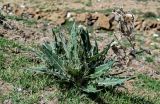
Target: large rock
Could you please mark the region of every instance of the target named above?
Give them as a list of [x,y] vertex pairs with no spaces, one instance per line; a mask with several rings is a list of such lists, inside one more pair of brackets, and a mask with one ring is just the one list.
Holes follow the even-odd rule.
[[89,13],[80,13],[82,14],[77,14],[76,17],[76,21],[79,22],[84,23],[89,15]]
[[54,21],[52,22],[56,25],[61,25],[65,23],[66,19],[65,20],[67,13],[66,11],[60,11],[58,12],[54,12],[50,15],[45,18],[48,20]]
[[94,26],[94,29],[102,29],[109,30],[110,28],[109,19],[110,18],[105,15],[101,13],[96,13],[92,15],[94,16],[93,17],[97,18],[96,17],[99,19],[95,22]]
[[143,31],[151,30],[155,29],[156,30],[160,24],[160,22],[156,20],[147,19],[143,22],[142,27]]
[[145,20],[137,20],[136,22],[135,20],[135,25],[134,25],[136,30],[141,30],[142,29],[142,25],[144,21]]
[[82,23],[84,23],[86,25],[91,26],[95,23],[98,18],[99,17],[92,15],[94,14],[88,13],[80,13],[82,14],[77,14],[76,17],[76,21]]

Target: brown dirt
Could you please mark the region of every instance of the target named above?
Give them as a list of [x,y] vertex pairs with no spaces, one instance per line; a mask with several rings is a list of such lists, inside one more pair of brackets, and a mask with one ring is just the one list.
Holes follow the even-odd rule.
[[[81,9],[83,8],[89,10],[99,10],[109,8],[122,7],[126,10],[130,10],[134,9],[136,10],[140,10],[144,12],[150,11],[153,12],[158,12],[157,9],[160,8],[160,1],[158,0],[153,0],[155,1],[149,0],[145,1],[131,0],[124,0],[126,1],[120,0],[92,0],[92,3],[89,4],[88,0],[77,0],[73,1],[69,0],[44,0],[32,0],[34,1],[26,0],[11,0],[13,1],[7,0],[1,0],[3,4],[4,3],[11,2],[13,3],[26,4],[33,7],[48,7],[44,9],[52,9],[54,10],[55,8],[62,9],[67,9],[65,8],[74,9]],[[89,6],[87,5],[88,3],[89,5]]]
[[12,28],[4,27],[6,26],[1,24],[0,31],[0,36],[3,37],[7,38],[11,40],[16,40],[22,43],[28,43],[30,44],[35,43],[39,43],[42,38],[45,37],[51,37],[52,35],[51,31],[50,30],[52,29],[53,25],[51,24],[48,25],[48,24],[42,22],[38,22],[38,23],[31,27],[26,26],[26,24],[24,24],[21,22],[14,20],[8,20],[8,19],[4,22],[7,22],[7,26],[8,25]]
[[10,93],[12,90],[13,92],[13,87],[10,83],[4,82],[4,81],[0,79],[0,95],[6,95]]

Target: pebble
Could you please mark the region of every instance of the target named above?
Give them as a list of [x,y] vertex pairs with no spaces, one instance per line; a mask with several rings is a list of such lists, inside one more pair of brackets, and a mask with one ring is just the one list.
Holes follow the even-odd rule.
[[159,38],[159,35],[155,33],[154,35],[153,33],[153,37],[157,38],[158,36]]

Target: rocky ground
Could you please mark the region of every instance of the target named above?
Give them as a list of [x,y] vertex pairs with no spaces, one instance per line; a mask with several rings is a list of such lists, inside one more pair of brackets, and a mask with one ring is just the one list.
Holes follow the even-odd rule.
[[[132,60],[132,63],[125,70],[125,75],[131,75],[144,74],[156,80],[160,80],[160,20],[160,0],[125,0],[125,2],[122,0],[72,0],[74,1],[68,0],[31,0],[33,1],[27,0],[0,0],[0,6],[1,10],[0,11],[2,15],[0,17],[0,37],[18,42],[27,45],[36,45],[42,43],[45,39],[49,39],[52,37],[52,33],[51,29],[56,26],[70,27],[74,20],[79,24],[83,24],[89,28],[91,33],[95,33],[100,45],[102,46],[113,38],[114,38],[113,34],[117,29],[117,23],[114,21],[110,22],[110,17],[111,19],[113,9],[119,7],[123,7],[125,11],[131,11],[135,16],[135,29],[134,33],[136,37],[136,47],[138,48],[142,47],[146,49],[151,51],[151,55],[144,53],[140,54],[136,59]],[[0,80],[0,95],[7,93],[12,91],[13,86],[2,80]],[[126,85],[128,89],[132,93],[136,90],[133,88],[132,83],[128,82]],[[9,100],[6,104],[12,104]],[[140,93],[144,94],[144,90],[139,92]],[[39,102],[43,104],[43,100]],[[42,95],[46,93],[45,91]],[[55,101],[55,99],[51,104]],[[115,71],[119,72],[118,70]]]
[[[129,0],[125,2],[121,2],[117,4],[116,0],[109,3],[107,3],[111,1],[104,1],[102,0],[94,2],[96,1],[92,1],[90,5],[86,5],[90,3],[90,2],[86,0],[78,0],[74,2],[66,1],[55,1],[39,2],[37,4],[35,0],[31,6],[31,2],[25,1],[7,2],[6,0],[1,3],[1,5],[2,11],[1,9],[2,14],[10,16],[8,17],[11,20],[6,22],[6,23],[11,31],[13,30],[17,30],[17,32],[22,32],[22,34],[28,34],[28,36],[23,35],[21,38],[26,38],[32,37],[31,33],[32,34],[39,34],[32,32],[33,31],[37,29],[42,30],[44,31],[48,29],[49,31],[53,26],[60,25],[64,25],[71,21],[75,21],[79,23],[84,24],[88,26],[93,26],[93,29],[98,30],[96,29],[101,29],[111,31],[115,30],[117,24],[114,21],[110,24],[109,22],[112,10],[117,7],[121,7],[120,4],[122,5],[123,4],[123,8],[132,12],[134,12],[136,20],[135,21],[135,30],[141,31],[146,33],[144,34],[148,35],[159,34],[160,29],[159,10],[159,1],[146,2],[140,1],[133,1]],[[29,29],[33,29],[28,33],[26,32],[29,28],[25,26],[25,27],[22,26],[21,23],[16,23],[18,19],[18,21],[23,21],[27,24],[35,24]],[[23,17],[23,19],[12,17],[14,16],[18,16]],[[48,7],[41,7],[43,2]],[[4,35],[6,30],[2,30],[2,36],[4,31]],[[33,19],[29,21],[26,20],[29,19]],[[95,5],[97,6],[95,10]],[[21,29],[23,29],[23,33]],[[144,7],[142,6],[145,5]],[[154,19],[151,18],[156,18]]]

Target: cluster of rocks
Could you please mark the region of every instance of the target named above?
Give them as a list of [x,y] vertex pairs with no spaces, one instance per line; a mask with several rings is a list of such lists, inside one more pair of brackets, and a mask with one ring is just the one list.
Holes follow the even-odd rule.
[[[89,26],[93,26],[95,30],[96,29],[114,30],[116,27],[117,23],[114,21],[110,21],[110,16],[112,15],[106,15],[103,13],[97,13],[99,12],[92,13],[84,12],[86,13],[81,13],[69,12],[66,10],[58,10],[58,9],[54,11],[43,11],[39,9],[25,6],[26,5],[20,5],[8,3],[2,6],[2,11],[5,13],[12,15],[22,16],[23,17],[28,18],[43,19],[52,21],[54,25],[62,25],[67,21],[75,21]],[[160,20],[158,19],[153,20],[141,19],[137,18],[135,22],[135,29],[138,30],[145,31],[149,30],[153,30],[160,31]]]
[[73,12],[68,12],[67,15],[67,19],[70,21],[76,21],[76,22],[84,24],[88,26],[94,26],[94,29],[103,29],[108,30],[112,29],[112,27],[110,23],[110,18],[109,16],[102,13],[94,12],[96,13],[81,13],[77,14]]
[[14,15],[23,17],[28,19],[31,18],[38,19],[36,20],[42,19],[49,20],[53,21],[55,25],[59,24],[63,24],[65,22],[65,18],[66,14],[65,11],[61,11],[57,10],[50,12],[52,11],[45,11],[38,8],[30,7],[24,5],[20,5],[11,3],[9,3],[2,5],[1,10],[1,12],[5,15]]
[[[99,29],[112,30],[116,28],[117,23],[114,21],[110,21],[112,15],[106,15],[102,13],[85,13],[77,14],[73,12],[69,12],[67,16],[67,18],[71,21],[75,20],[76,21],[82,23],[84,23],[86,25],[91,25],[89,26],[93,25],[94,27],[94,29]],[[144,19],[136,18],[135,25],[135,29],[137,30],[144,31],[153,30],[160,31],[160,20],[158,19]]]
[[136,30],[145,31],[154,29],[155,30],[160,31],[160,20],[159,19],[155,20],[157,19],[154,20],[146,19],[147,20],[143,19],[138,19],[137,21],[136,19],[135,26]]

